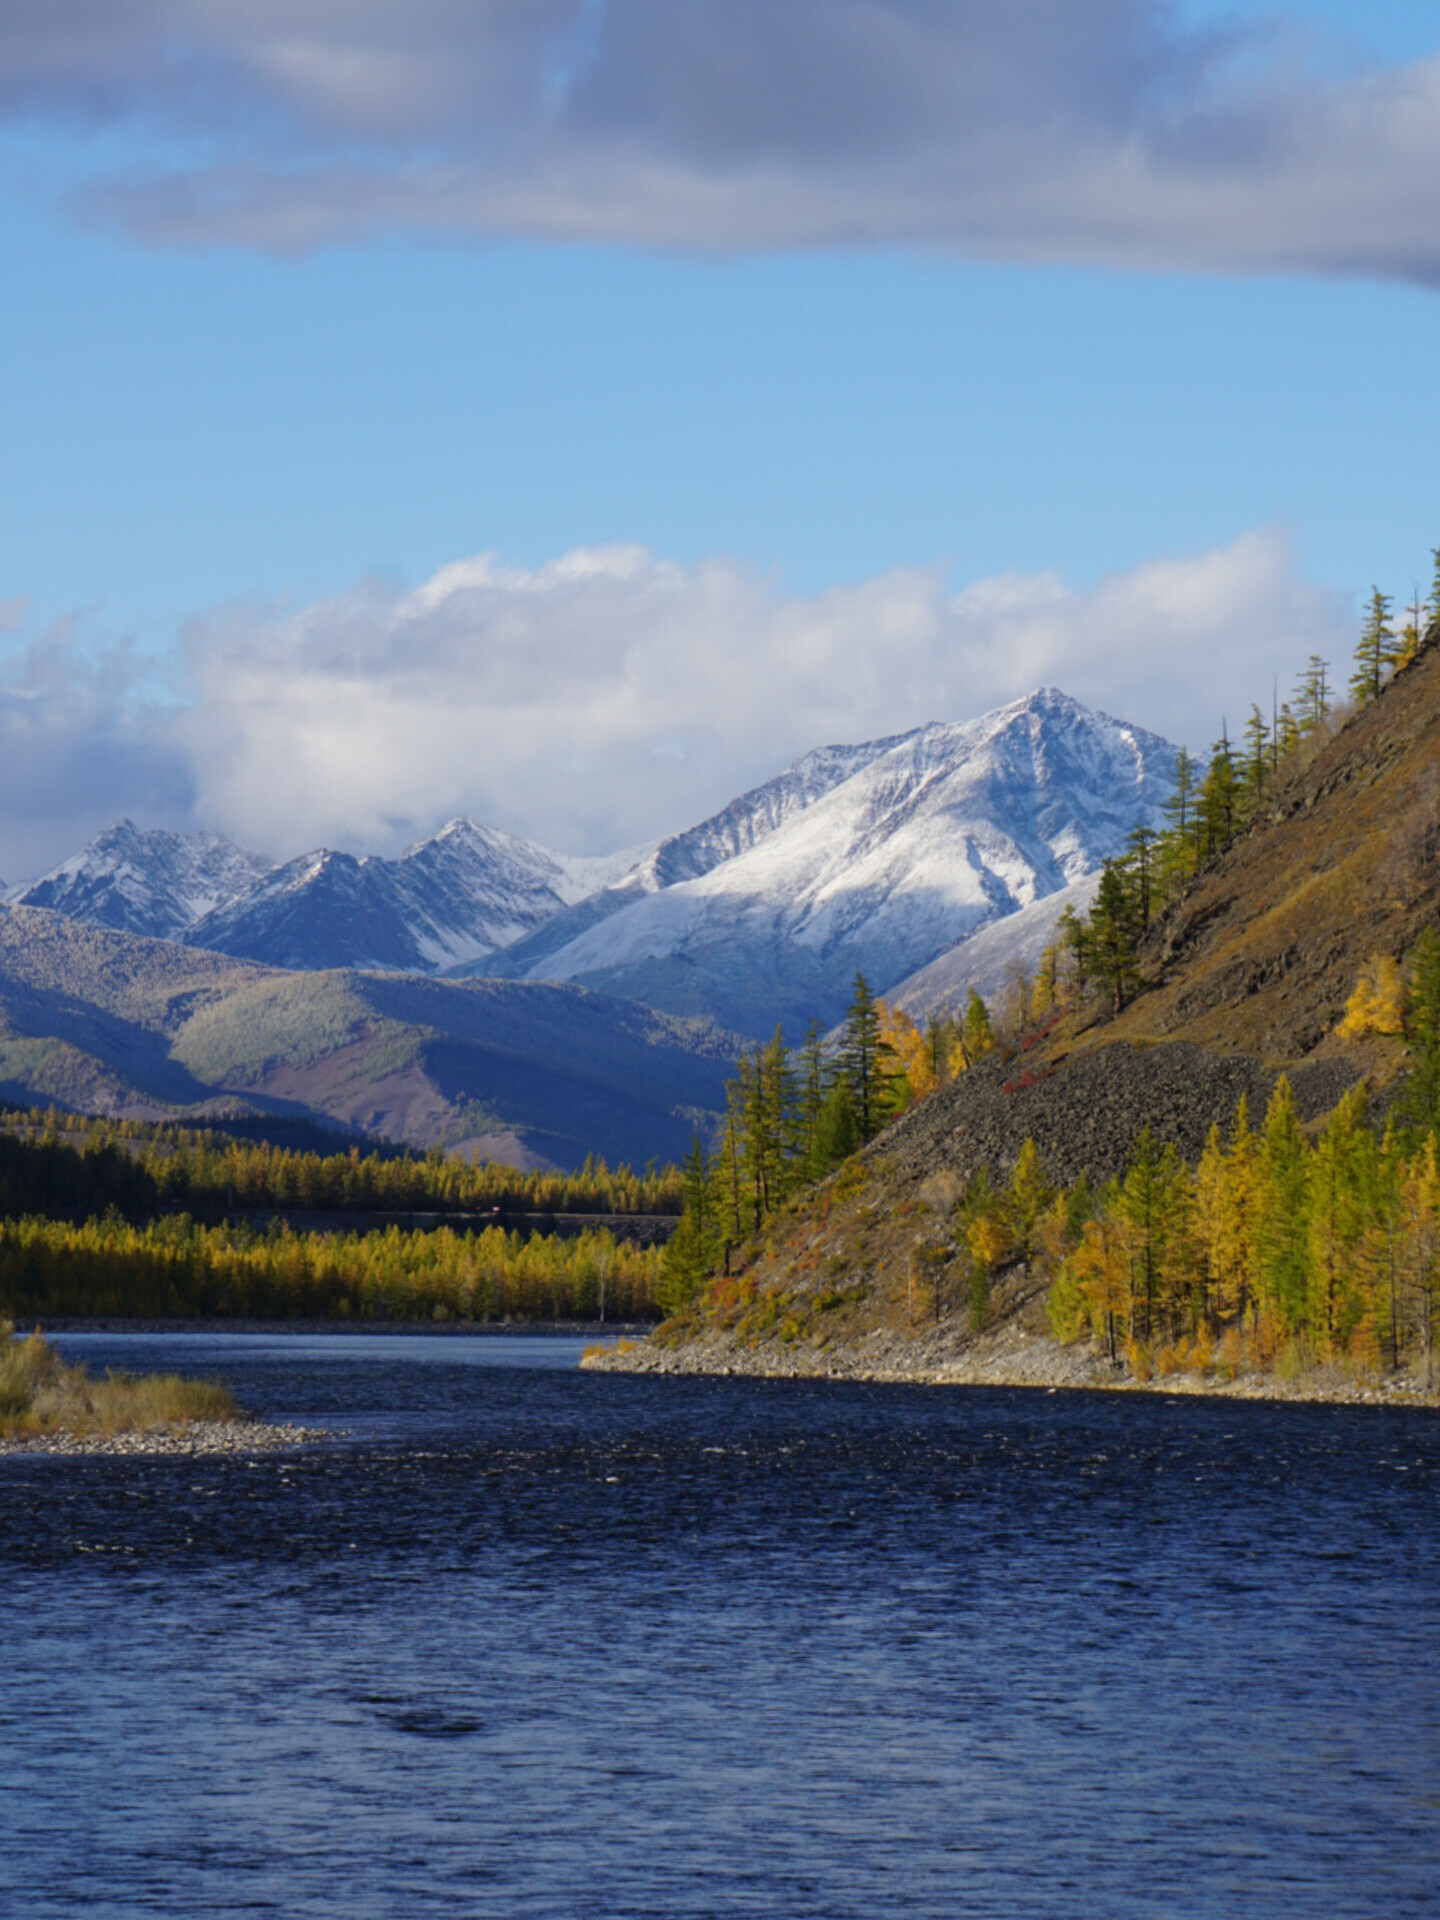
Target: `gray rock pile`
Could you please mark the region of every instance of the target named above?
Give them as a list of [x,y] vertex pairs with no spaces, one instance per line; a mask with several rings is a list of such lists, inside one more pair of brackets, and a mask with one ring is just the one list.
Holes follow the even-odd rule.
[[[895,1123],[875,1144],[901,1177],[921,1177],[942,1167],[965,1181],[982,1166],[998,1179],[1008,1179],[1025,1139],[1034,1138],[1051,1180],[1068,1185],[1082,1177],[1100,1183],[1127,1170],[1137,1136],[1148,1123],[1160,1144],[1172,1144],[1189,1164],[1196,1162],[1215,1120],[1227,1130],[1243,1094],[1249,1101],[1251,1126],[1260,1126],[1278,1075],[1257,1060],[1214,1054],[1183,1041],[1150,1047],[1123,1042],[1066,1057],[1057,1064],[1028,1067],[1023,1055],[1005,1062],[992,1056]],[[1353,1078],[1341,1062],[1301,1066],[1289,1076],[1302,1120],[1310,1120],[1330,1110]]]

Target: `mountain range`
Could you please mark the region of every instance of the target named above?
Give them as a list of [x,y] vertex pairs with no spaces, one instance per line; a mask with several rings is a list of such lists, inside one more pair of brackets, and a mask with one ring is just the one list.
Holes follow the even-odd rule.
[[1021,958],[1050,923],[1042,903],[1086,882],[1140,820],[1153,820],[1170,784],[1175,750],[1157,736],[1090,710],[1057,690],[1043,689],[974,722],[936,724],[862,744],[820,748],[695,826],[652,847],[598,859],[573,858],[460,818],[394,860],[321,849],[273,868],[215,836],[144,832],[123,821],[41,879],[10,892],[11,903],[289,970],[348,969],[571,982],[681,1015],[705,1015],[742,1034],[768,1034],[779,1020],[796,1037],[812,1018],[827,1026],[842,1013],[856,971],[903,998],[906,982],[985,930],[992,934],[980,957],[997,979],[1012,960],[1000,923],[1023,913]]
[[1065,903],[1081,905],[1138,820],[1153,821],[1171,783],[1175,751],[1162,739],[1044,689],[981,719],[815,751],[682,834],[606,859],[574,859],[460,818],[394,860],[323,849],[275,867],[215,836],[142,831],[123,821],[0,907],[0,1098],[143,1116],[242,1109],[523,1162],[576,1165],[590,1149],[615,1161],[676,1157],[715,1124],[737,1053],[781,1022],[792,1042],[841,1018],[858,968],[876,989],[921,1015],[1001,985],[1011,968],[1031,965]]
[[243,1114],[319,1124],[425,1147],[436,1144],[518,1164],[579,1165],[591,1150],[614,1163],[677,1158],[717,1121],[740,1040],[704,1021],[684,1021],[574,987],[481,980],[450,981],[381,972],[277,970],[202,950],[79,923],[52,911],[0,906],[0,1100],[140,1118]]

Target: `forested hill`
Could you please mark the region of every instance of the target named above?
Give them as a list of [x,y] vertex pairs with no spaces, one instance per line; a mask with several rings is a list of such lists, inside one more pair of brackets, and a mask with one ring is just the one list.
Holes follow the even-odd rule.
[[639,1166],[680,1156],[697,1126],[708,1133],[723,1106],[723,1084],[740,1042],[703,1021],[682,1021],[575,987],[488,981],[453,982],[354,972],[287,972],[75,922],[51,911],[0,907],[0,1100],[64,1107],[117,1117],[161,1118],[237,1111],[319,1122],[421,1148],[437,1145],[525,1165],[581,1166],[589,1153]]
[[1138,952],[1140,989],[1118,1017],[1092,1019],[1084,1031],[1058,1036],[1048,1050],[1054,1058],[1075,1044],[1184,1039],[1219,1053],[1252,1055],[1279,1069],[1305,1061],[1349,1062],[1355,1076],[1398,1067],[1401,1045],[1373,1036],[1363,1044],[1348,1043],[1335,1033],[1362,969],[1378,955],[1401,961],[1440,912],[1440,626],[1435,620],[1413,662],[1399,670],[1263,803],[1251,825],[1189,882]]
[[[956,1053],[957,1011],[922,1034],[879,1004],[869,1067],[873,1100],[899,1114],[818,1185],[761,1169],[750,1107],[764,1116],[765,1061],[741,1090],[736,1152],[695,1195],[667,1256],[684,1304],[652,1346],[614,1364],[702,1370],[861,1372],[1091,1384],[1185,1372],[1211,1384],[1304,1376],[1328,1396],[1383,1378],[1398,1391],[1434,1392],[1440,1370],[1440,619],[1402,638],[1386,632],[1378,593],[1344,712],[1329,707],[1323,662],[1311,661],[1299,711],[1253,712],[1241,752],[1223,729],[1206,771],[1182,765],[1165,833],[1136,832],[1124,857],[1107,863],[1090,913],[1064,922],[1031,981],[1015,981],[992,1022],[973,995]],[[859,995],[846,1029],[849,1054],[859,1061]]]

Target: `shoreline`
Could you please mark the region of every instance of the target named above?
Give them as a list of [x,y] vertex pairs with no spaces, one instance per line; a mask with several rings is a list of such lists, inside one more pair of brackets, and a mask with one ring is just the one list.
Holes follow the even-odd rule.
[[629,1323],[586,1321],[506,1322],[305,1318],[288,1320],[236,1319],[129,1319],[122,1316],[41,1317],[39,1327],[47,1337],[77,1334],[156,1335],[193,1334],[242,1336],[328,1333],[364,1335],[422,1334],[445,1338],[478,1336],[608,1339],[641,1339],[653,1332],[655,1322]]
[[181,1457],[224,1456],[293,1450],[330,1436],[327,1430],[280,1422],[244,1418],[219,1421],[197,1421],[178,1427],[128,1431],[110,1434],[63,1431],[0,1437],[0,1458],[42,1456]]
[[938,1351],[934,1339],[910,1339],[888,1332],[874,1334],[852,1349],[777,1353],[771,1344],[743,1349],[722,1335],[698,1339],[673,1348],[647,1341],[583,1356],[580,1365],[588,1371],[675,1376],[849,1380],[896,1385],[1023,1388],[1044,1392],[1131,1392],[1173,1397],[1347,1405],[1398,1406],[1440,1410],[1440,1389],[1427,1389],[1414,1376],[1352,1375],[1335,1366],[1313,1368],[1288,1380],[1272,1374],[1246,1373],[1230,1380],[1184,1371],[1141,1379],[1112,1365],[1104,1353],[1086,1344],[1068,1345],[1010,1326],[979,1337],[958,1350]]

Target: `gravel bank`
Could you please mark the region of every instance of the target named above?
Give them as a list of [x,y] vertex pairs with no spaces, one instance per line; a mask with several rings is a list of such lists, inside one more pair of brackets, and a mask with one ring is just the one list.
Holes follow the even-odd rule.
[[195,1456],[279,1451],[298,1447],[324,1437],[322,1430],[254,1420],[192,1422],[183,1427],[102,1435],[65,1432],[21,1437],[0,1437],[0,1456],[28,1454],[140,1456]]
[[1357,1380],[1334,1368],[1318,1369],[1289,1381],[1266,1375],[1245,1375],[1235,1381],[1184,1373],[1142,1381],[1112,1367],[1105,1354],[1086,1344],[1065,1346],[1011,1324],[974,1340],[942,1331],[914,1338],[880,1330],[842,1351],[778,1351],[772,1342],[746,1348],[717,1333],[671,1348],[649,1340],[584,1356],[580,1365],[593,1370],[668,1375],[690,1374],[766,1378],[830,1378],[940,1386],[1015,1386],[1049,1390],[1105,1390],[1222,1398],[1383,1405],[1422,1405],[1440,1409],[1440,1393],[1426,1393],[1414,1378]]

